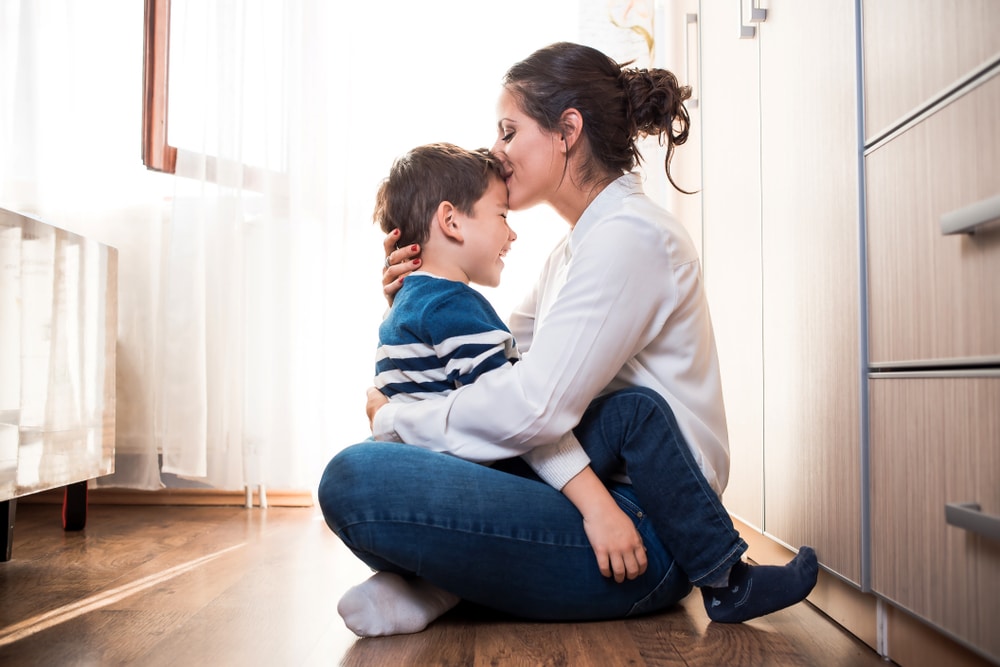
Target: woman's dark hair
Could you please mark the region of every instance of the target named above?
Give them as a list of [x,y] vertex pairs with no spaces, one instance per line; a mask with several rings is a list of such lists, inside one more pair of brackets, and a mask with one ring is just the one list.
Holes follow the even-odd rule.
[[641,69],[630,67],[631,61],[620,64],[592,47],[566,42],[560,42],[540,49],[508,70],[503,79],[503,86],[517,99],[522,110],[547,130],[558,132],[561,115],[568,108],[579,110],[584,122],[583,129],[591,149],[593,160],[584,165],[583,182],[595,182],[609,171],[623,173],[636,167],[643,160],[635,141],[646,136],[657,136],[666,147],[665,172],[670,183],[679,191],[686,192],[675,183],[670,172],[670,163],[675,147],[686,142],[689,131],[690,119],[683,102],[691,96],[690,86],[680,86],[673,73],[663,69]]
[[377,192],[373,218],[385,233],[399,228],[400,238],[398,245],[423,244],[429,237],[431,220],[441,202],[449,201],[463,214],[472,215],[475,203],[483,196],[494,178],[503,181],[504,171],[500,161],[486,149],[468,150],[449,143],[436,143],[417,147],[394,161],[389,174],[382,182]]

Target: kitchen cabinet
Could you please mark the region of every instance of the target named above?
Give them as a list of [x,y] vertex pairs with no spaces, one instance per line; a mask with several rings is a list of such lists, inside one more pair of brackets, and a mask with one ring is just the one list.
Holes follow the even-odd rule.
[[738,39],[736,27],[740,24],[739,4],[734,2],[702,2],[700,13],[700,66],[703,175],[702,179],[703,271],[720,361],[730,441],[731,470],[729,482],[723,498],[728,510],[755,528],[763,529],[763,350],[761,237],[759,41]]
[[[870,433],[872,543],[872,592],[992,661],[1000,663],[1000,492],[1000,259],[1000,3],[966,0],[935,8],[931,2],[866,2],[863,8],[867,139],[865,151],[868,281]],[[891,99],[876,88],[893,79],[899,82],[898,98]],[[926,53],[914,54],[912,35],[927,35]],[[951,233],[955,220],[969,222],[968,230]]]
[[[770,1],[764,22],[750,24],[750,5],[736,1],[701,3],[701,54],[704,270],[721,363],[732,454],[731,481],[723,500],[736,516],[790,547],[814,545],[824,568],[857,585],[862,585],[862,387],[858,132],[855,19],[854,4],[796,0]],[[742,26],[755,27],[752,39],[740,39]]]

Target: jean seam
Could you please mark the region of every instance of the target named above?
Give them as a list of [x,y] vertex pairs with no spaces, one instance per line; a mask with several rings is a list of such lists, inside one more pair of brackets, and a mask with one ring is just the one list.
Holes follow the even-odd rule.
[[[676,572],[679,568],[676,562],[673,562],[661,579],[646,596],[635,602],[626,614],[626,617],[633,617],[659,610],[662,606],[658,606],[647,609],[643,607],[652,599],[661,592],[662,588],[672,583],[671,580]],[[670,605],[676,604],[681,599],[670,601]]]

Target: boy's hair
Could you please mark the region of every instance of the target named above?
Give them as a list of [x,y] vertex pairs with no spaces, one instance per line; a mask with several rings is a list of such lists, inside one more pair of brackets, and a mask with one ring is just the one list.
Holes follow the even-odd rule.
[[382,182],[377,192],[373,218],[386,234],[395,228],[400,230],[399,246],[426,242],[429,237],[431,221],[441,202],[450,201],[462,214],[471,215],[475,204],[487,190],[493,178],[504,180],[504,169],[499,160],[486,149],[468,150],[449,143],[436,143],[417,147],[395,160],[388,176]]

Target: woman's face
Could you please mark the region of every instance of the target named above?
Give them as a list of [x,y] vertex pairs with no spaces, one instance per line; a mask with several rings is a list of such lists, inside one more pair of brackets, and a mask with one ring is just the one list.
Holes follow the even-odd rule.
[[547,131],[522,111],[516,99],[505,89],[501,94],[497,105],[498,137],[491,151],[504,162],[507,173],[507,182],[510,210],[524,210],[540,203],[549,202],[563,181],[565,158],[561,136],[556,132]]

